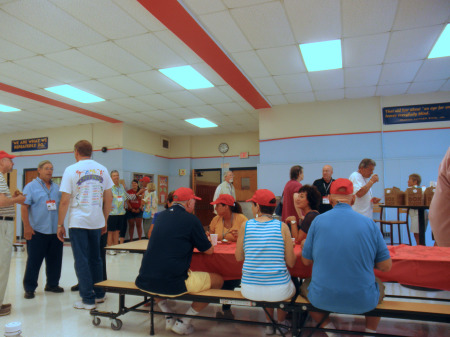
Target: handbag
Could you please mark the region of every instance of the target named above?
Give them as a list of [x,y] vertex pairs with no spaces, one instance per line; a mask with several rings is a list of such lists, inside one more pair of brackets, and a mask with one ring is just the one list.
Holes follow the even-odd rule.
[[152,214],[151,213],[151,212],[144,211],[143,214],[143,219],[150,219]]
[[274,213],[279,216],[282,216],[283,202],[283,194],[282,197],[279,203],[275,209],[275,212]]

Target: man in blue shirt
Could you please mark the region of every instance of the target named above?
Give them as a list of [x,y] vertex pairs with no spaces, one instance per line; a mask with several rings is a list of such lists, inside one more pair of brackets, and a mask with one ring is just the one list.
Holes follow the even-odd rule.
[[24,205],[21,206],[21,213],[24,226],[24,236],[27,241],[28,258],[23,282],[25,293],[24,298],[29,299],[34,298],[40,269],[44,258],[46,262],[46,269],[47,283],[44,290],[61,294],[64,290],[59,284],[61,273],[63,250],[63,244],[57,237],[58,209],[61,195],[58,185],[52,182],[53,166],[50,161],[44,160],[39,163],[38,168],[38,177],[26,185],[24,191],[26,198]]
[[[359,314],[368,312],[374,309],[382,300],[384,292],[384,285],[375,277],[373,269],[376,268],[382,271],[387,271],[391,269],[392,263],[389,253],[380,231],[372,220],[354,211],[351,206],[355,200],[353,193],[353,185],[350,180],[340,178],[332,183],[330,189],[330,201],[334,208],[327,212],[316,217],[311,226],[302,250],[302,259],[305,265],[309,265],[314,262],[311,279],[302,286],[302,295],[308,298],[314,307],[325,311],[349,314]],[[366,332],[375,332],[379,322],[379,317],[366,316]],[[317,312],[310,312],[313,319],[320,323],[329,313]],[[327,317],[321,326],[327,328],[335,328]]]

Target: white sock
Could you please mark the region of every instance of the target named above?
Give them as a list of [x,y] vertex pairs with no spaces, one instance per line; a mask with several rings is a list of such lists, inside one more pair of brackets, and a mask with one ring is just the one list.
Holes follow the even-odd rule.
[[[195,311],[191,306],[186,313],[186,315],[198,315],[199,312]],[[188,324],[191,322],[192,318],[190,317],[183,317],[182,319],[183,323]]]
[[368,329],[370,328],[365,328],[365,332],[374,333],[376,333],[376,330]]
[[[325,332],[328,337],[336,337],[340,335],[338,333],[330,332]],[[324,328],[331,329],[335,329],[335,328],[334,324],[330,321],[325,327],[324,325]]]
[[162,300],[158,302],[158,307],[162,310],[160,311],[166,312],[170,312],[170,308],[169,308],[167,300]]

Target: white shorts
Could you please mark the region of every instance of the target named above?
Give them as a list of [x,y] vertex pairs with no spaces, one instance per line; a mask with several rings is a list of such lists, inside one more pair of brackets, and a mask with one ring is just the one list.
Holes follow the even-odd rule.
[[[409,211],[410,221],[410,228],[411,232],[415,233],[419,233],[419,221],[418,210],[414,209],[410,209]],[[425,222],[425,232],[427,227],[428,221],[428,212],[424,212]]]
[[292,281],[289,281],[289,283],[284,285],[273,285],[269,286],[253,285],[241,284],[241,292],[244,297],[251,300],[256,301],[277,302],[285,300],[291,298],[295,293],[295,287]]

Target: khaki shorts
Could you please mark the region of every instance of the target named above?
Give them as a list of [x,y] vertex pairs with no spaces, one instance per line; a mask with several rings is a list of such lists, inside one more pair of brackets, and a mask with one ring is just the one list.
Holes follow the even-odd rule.
[[[308,296],[308,287],[311,281],[311,278],[308,278],[304,280],[300,288],[300,295],[306,299],[308,299],[307,294]],[[383,299],[385,296],[385,286],[381,280],[377,277],[375,277],[375,281],[376,281],[379,287],[379,292],[380,294],[378,304],[382,303]]]
[[188,293],[192,293],[199,292],[206,290],[211,289],[211,281],[210,274],[206,272],[193,272],[189,270],[188,274],[188,278],[185,281],[186,288]]

